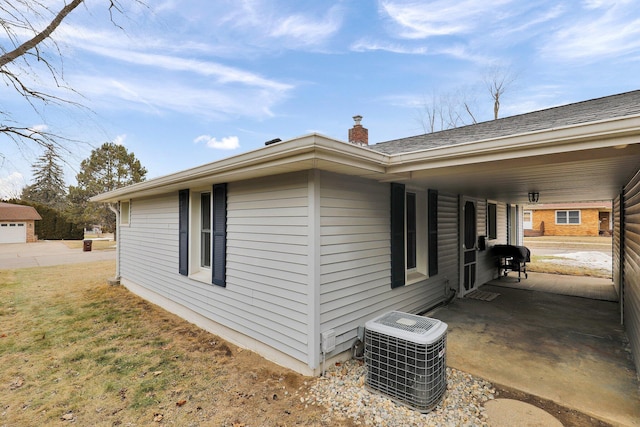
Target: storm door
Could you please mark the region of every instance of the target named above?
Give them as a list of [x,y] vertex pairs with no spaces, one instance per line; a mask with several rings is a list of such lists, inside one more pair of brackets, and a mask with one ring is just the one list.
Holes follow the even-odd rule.
[[461,215],[462,220],[460,224],[461,262],[461,282],[460,297],[476,289],[477,247],[477,206],[474,200],[462,198],[461,203],[462,214]]

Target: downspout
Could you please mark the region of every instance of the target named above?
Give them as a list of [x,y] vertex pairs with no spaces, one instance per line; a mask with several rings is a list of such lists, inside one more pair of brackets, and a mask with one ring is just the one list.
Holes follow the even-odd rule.
[[116,218],[115,236],[116,246],[116,269],[114,278],[108,279],[108,283],[111,285],[120,285],[120,246],[120,238],[121,240],[120,231],[120,227],[118,226],[120,223],[120,210],[110,203],[108,203],[108,208],[115,214]]

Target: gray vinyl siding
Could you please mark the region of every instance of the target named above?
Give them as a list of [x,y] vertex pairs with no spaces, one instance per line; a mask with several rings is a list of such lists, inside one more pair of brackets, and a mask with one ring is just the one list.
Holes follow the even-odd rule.
[[[376,315],[391,310],[398,310],[415,313],[422,311],[444,300],[447,283],[457,277],[457,252],[445,243],[441,244],[442,254],[453,255],[456,261],[440,258],[439,274],[422,282],[391,289],[390,276],[390,184],[326,173],[322,173],[320,185],[320,332],[332,329],[336,332],[336,353],[349,349],[356,336],[357,328]],[[448,236],[456,236],[454,242],[457,247],[457,215],[455,221],[451,220],[450,213],[457,211],[449,205],[457,206],[457,199],[441,195],[439,205],[439,229],[440,243]]]
[[[242,303],[233,314],[235,318],[241,317],[247,329],[242,332],[302,361],[307,361],[307,346],[308,220],[307,173],[296,173],[229,184],[227,224],[227,290],[232,294],[242,295]],[[256,333],[254,324],[263,326],[264,332]]]
[[624,320],[636,366],[636,370],[640,372],[640,274],[637,274],[640,270],[640,171],[624,189],[624,227],[623,248],[624,252],[623,279]]
[[448,283],[446,286],[457,290],[459,286],[459,275],[460,271],[459,258],[459,211],[458,196],[454,194],[439,192],[438,196],[439,200],[438,213],[438,244],[439,266],[440,272],[444,272]]
[[509,235],[507,216],[507,205],[504,203],[497,203],[497,242],[500,242],[502,244],[508,244],[508,233]]
[[122,226],[119,230],[119,256],[121,276],[138,283],[149,282],[150,288],[153,283],[163,283],[165,277],[174,275],[178,268],[178,242],[177,238],[178,228],[178,214],[177,194],[150,199],[138,199],[130,202],[130,221],[129,226]]
[[495,244],[506,244],[508,231],[507,228],[507,211],[505,203],[489,202],[496,204],[497,226],[497,239],[488,240],[488,230],[487,223],[488,219],[487,208],[488,202],[479,199],[477,206],[477,228],[479,236],[487,236],[485,251],[478,251],[477,258],[478,262],[477,267],[477,282],[479,286],[496,278],[498,274],[498,270],[496,264],[496,260],[491,251],[490,247]]
[[621,292],[621,285],[622,279],[621,275],[622,271],[621,264],[622,260],[621,253],[621,196],[617,196],[613,202],[613,237],[612,235],[613,242],[612,265],[613,269],[612,274],[614,287],[622,303]]
[[[178,192],[151,199],[132,201],[130,227],[122,227],[121,249],[122,253],[121,272],[122,277],[174,301],[203,316],[264,343],[301,361],[307,362],[308,323],[307,272],[308,242],[308,193],[306,172],[239,182],[229,183],[227,214],[227,287],[220,287],[178,274]],[[190,239],[194,238],[194,230],[190,231]]]
[[[489,250],[488,249],[484,251],[477,251],[476,281],[478,286],[488,281],[493,279],[492,263],[492,258]],[[488,204],[486,200],[477,200],[477,236],[485,236],[486,238],[487,247],[492,244],[496,244],[496,240],[488,240],[488,234],[487,219],[488,221],[487,208]]]

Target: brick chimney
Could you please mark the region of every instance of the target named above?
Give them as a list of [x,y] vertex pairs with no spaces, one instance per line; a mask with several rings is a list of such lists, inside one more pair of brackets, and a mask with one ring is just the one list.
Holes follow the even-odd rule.
[[363,116],[357,115],[353,117],[355,123],[353,128],[349,129],[348,136],[350,144],[351,143],[362,146],[368,146],[368,129],[364,128],[360,123]]

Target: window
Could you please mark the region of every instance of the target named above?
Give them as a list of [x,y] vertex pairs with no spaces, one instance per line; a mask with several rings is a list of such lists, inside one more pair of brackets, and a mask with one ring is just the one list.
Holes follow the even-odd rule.
[[[437,274],[437,192],[413,191],[405,191],[405,184],[391,183],[391,286],[393,288],[424,280],[428,274]],[[426,209],[429,201],[429,210]]]
[[580,210],[564,210],[562,211],[556,211],[556,224],[561,225],[578,225],[581,223]]
[[497,239],[497,205],[494,203],[487,203],[487,234],[489,239]]
[[533,212],[529,210],[523,212],[523,229],[532,229],[533,227]]
[[128,201],[121,201],[120,204],[120,225],[126,226],[129,225],[130,221],[130,202]]
[[179,195],[179,274],[188,275],[195,279],[209,282],[221,286],[226,286],[226,238],[227,198],[226,184],[215,184],[211,191],[195,192],[191,196],[189,190],[180,190]]
[[206,268],[211,268],[211,193],[200,193],[200,266]]
[[407,192],[406,196],[406,268],[408,270],[415,269],[416,267],[417,232],[416,211],[416,194]]

